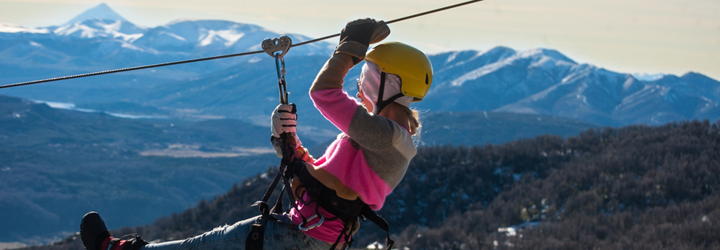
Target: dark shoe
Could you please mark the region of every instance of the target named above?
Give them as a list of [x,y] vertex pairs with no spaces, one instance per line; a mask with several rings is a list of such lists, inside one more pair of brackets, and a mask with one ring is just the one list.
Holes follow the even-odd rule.
[[105,239],[111,236],[104,222],[101,218],[98,213],[93,211],[88,213],[84,215],[81,221],[80,229],[81,237],[83,244],[87,250],[101,250],[101,245]]
[[140,250],[143,246],[149,244],[139,236],[135,234],[127,235],[120,238],[116,238],[111,240],[109,244],[112,244],[108,249],[119,250]]

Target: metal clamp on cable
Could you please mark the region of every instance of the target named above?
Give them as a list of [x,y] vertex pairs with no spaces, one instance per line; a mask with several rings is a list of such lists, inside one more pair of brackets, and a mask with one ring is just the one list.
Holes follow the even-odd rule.
[[280,104],[288,104],[288,96],[287,87],[285,79],[286,70],[285,69],[284,56],[289,50],[292,44],[292,40],[287,36],[283,36],[279,38],[266,39],[262,42],[261,46],[266,53],[275,58],[277,74],[278,76],[278,83],[280,94]]
[[292,40],[287,36],[281,36],[280,38],[266,39],[262,42],[261,46],[263,50],[271,56],[276,57],[276,52],[280,52],[279,57],[281,58],[287,53],[290,48],[292,44]]

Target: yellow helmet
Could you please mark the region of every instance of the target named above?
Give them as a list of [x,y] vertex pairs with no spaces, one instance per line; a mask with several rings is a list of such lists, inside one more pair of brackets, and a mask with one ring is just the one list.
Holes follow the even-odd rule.
[[382,72],[398,75],[401,79],[401,91],[403,95],[413,97],[413,102],[421,101],[427,93],[432,83],[433,73],[432,65],[426,55],[418,49],[400,42],[389,42],[380,44],[372,48],[366,55],[365,60],[372,62],[378,65]]

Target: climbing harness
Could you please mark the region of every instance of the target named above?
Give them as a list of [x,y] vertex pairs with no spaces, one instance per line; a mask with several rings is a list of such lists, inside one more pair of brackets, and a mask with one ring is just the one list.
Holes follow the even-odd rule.
[[[131,67],[109,70],[88,73],[72,75],[37,80],[8,84],[0,85],[0,89],[5,88],[16,87],[35,84],[65,80],[117,73],[153,68],[182,64],[220,59],[233,57],[237,57],[255,54],[264,53],[263,49],[258,51],[253,51],[217,56],[170,62],[146,65]],[[484,1],[485,0],[472,0],[436,9],[403,17],[386,22],[386,24],[390,24],[442,11],[462,6],[473,3]],[[340,33],[330,35],[298,43],[290,47],[300,46],[340,36]]]

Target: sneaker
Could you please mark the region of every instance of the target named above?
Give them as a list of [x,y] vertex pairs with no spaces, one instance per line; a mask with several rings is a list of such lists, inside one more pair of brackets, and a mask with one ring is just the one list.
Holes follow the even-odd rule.
[[103,241],[104,241],[111,236],[104,222],[101,218],[98,213],[93,211],[88,213],[84,215],[81,221],[80,229],[81,237],[83,244],[87,250],[101,250]]

